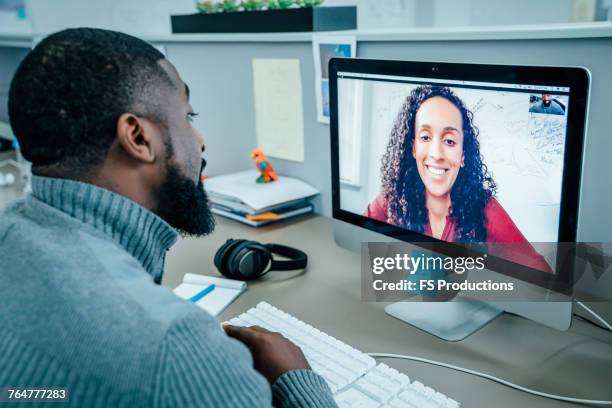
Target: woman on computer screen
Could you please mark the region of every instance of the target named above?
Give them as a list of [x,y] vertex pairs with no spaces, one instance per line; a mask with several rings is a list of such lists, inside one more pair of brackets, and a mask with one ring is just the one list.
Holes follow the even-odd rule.
[[[407,98],[395,121],[387,148],[382,160],[382,190],[368,206],[363,215],[371,218],[450,242],[528,242],[507,213],[495,198],[496,185],[481,157],[478,139],[478,130],[473,124],[473,115],[450,88],[436,86],[421,86],[414,89]],[[541,270],[550,268],[536,251],[527,258],[535,262],[526,262]]]

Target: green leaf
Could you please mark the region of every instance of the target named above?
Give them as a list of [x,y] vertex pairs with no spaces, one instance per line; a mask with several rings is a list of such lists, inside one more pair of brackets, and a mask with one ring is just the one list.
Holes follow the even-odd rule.
[[249,11],[261,10],[263,8],[264,4],[265,3],[261,0],[242,0],[241,6],[242,6],[244,10]]
[[209,14],[214,13],[216,12],[216,8],[214,3],[213,2],[209,0],[205,0],[198,3],[197,3],[196,7],[199,12],[205,14]]
[[268,9],[286,9],[295,4],[296,4],[296,0],[270,0],[268,4]]
[[233,12],[238,11],[240,5],[239,4],[237,0],[223,0],[222,5],[223,11],[226,12]]
[[320,5],[325,1],[323,0],[296,0],[297,4],[301,7],[306,8],[310,8],[315,7]]

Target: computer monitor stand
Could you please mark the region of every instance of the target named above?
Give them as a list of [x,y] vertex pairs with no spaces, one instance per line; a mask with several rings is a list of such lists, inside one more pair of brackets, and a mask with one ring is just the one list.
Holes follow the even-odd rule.
[[468,298],[457,298],[453,301],[443,302],[431,302],[412,299],[391,304],[385,307],[385,313],[447,341],[460,341],[472,334],[503,313],[501,309],[495,307],[488,303]]

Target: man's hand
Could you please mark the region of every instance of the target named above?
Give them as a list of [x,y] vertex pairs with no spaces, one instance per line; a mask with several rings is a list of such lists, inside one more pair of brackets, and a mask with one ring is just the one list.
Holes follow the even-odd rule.
[[223,326],[226,333],[230,336],[244,343],[250,350],[253,357],[255,369],[265,376],[271,385],[279,377],[288,371],[302,369],[311,369],[300,348],[277,332],[271,332],[259,326],[245,327],[240,327],[227,324]]

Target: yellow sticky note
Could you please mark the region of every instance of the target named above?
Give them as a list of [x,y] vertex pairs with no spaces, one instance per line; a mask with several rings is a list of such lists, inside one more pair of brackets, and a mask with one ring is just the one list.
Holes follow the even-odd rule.
[[269,156],[294,161],[304,161],[304,129],[300,61],[296,59],[253,59],[253,74],[257,145]]

